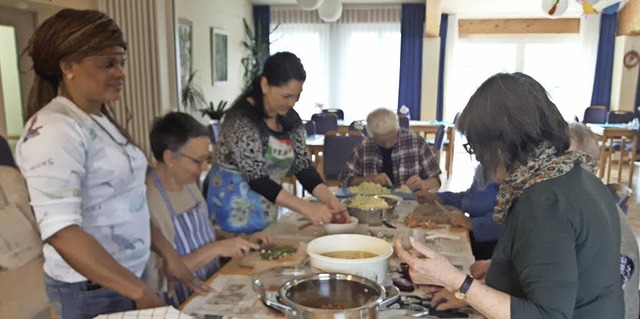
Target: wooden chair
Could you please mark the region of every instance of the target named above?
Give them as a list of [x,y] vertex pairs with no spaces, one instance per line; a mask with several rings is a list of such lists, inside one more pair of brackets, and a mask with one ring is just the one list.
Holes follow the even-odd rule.
[[330,109],[324,109],[323,108],[322,113],[333,114],[339,119],[342,120],[344,120],[344,111],[341,109],[336,108],[332,108]]
[[325,135],[324,146],[324,162],[323,177],[326,184],[331,186],[340,184],[339,176],[342,172],[354,148],[363,141],[362,133],[357,131],[352,131],[353,135],[338,135],[333,132]]
[[328,131],[333,130],[337,130],[338,128],[337,120],[338,120],[337,116],[333,113],[318,113],[312,115],[311,120],[315,122],[316,126],[316,134],[324,134]]
[[596,123],[601,124],[606,123],[607,118],[608,110],[605,106],[591,106],[584,110],[583,123]]
[[600,163],[598,176],[602,179],[606,176],[606,183],[610,183],[611,177],[611,169],[614,164],[613,161],[617,156],[617,182],[621,184],[622,176],[622,172],[625,166],[629,166],[628,181],[627,185],[631,188],[634,170],[634,159],[638,141],[638,131],[629,129],[606,128],[603,133],[600,140]]
[[398,114],[398,116],[399,126],[402,128],[409,129],[410,123],[410,119],[404,114]]
[[627,214],[629,203],[632,197],[633,193],[631,188],[621,184],[617,183],[606,184],[614,197],[616,202],[623,212]]
[[628,111],[609,111],[607,117],[607,123],[616,124],[630,123],[635,117],[635,113]]

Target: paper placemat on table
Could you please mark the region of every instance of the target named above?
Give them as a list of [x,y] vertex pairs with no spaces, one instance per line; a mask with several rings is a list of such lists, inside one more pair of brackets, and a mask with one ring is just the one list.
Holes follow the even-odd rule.
[[149,309],[128,311],[110,314],[100,315],[93,319],[193,319],[194,317],[181,312],[174,308],[170,306],[164,306],[166,307],[161,307]]
[[225,318],[248,318],[283,319],[284,315],[265,306],[252,288],[251,277],[240,275],[220,275],[208,285],[214,290],[210,294],[193,298],[181,311],[197,317],[208,315],[221,316]]

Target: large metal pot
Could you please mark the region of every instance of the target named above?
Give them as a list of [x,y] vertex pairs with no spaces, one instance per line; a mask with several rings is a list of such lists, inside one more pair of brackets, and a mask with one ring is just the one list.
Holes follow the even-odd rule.
[[277,293],[266,293],[262,299],[265,304],[286,314],[288,318],[312,318],[327,319],[331,318],[352,319],[358,319],[377,318],[379,309],[384,308],[393,303],[400,297],[399,292],[394,286],[384,287],[366,278],[354,275],[335,273],[320,273],[292,279],[284,284]]
[[390,219],[399,201],[395,199],[388,197],[375,195],[373,196],[368,196],[366,197],[381,198],[387,202],[388,206],[387,208],[381,208],[363,209],[352,207],[350,206],[352,198],[349,198],[342,200],[350,215],[355,216],[358,220],[360,224],[367,224],[371,226],[378,226],[382,225],[381,218]]

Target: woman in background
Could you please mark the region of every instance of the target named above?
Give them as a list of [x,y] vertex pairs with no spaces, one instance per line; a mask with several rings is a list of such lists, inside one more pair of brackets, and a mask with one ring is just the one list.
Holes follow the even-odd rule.
[[[223,230],[236,233],[252,233],[263,229],[277,218],[277,205],[286,207],[303,215],[315,224],[329,223],[335,214],[347,215],[346,210],[342,204],[329,190],[316,170],[310,158],[305,141],[306,134],[300,118],[293,108],[300,96],[306,73],[299,58],[290,52],[279,52],[269,57],[265,62],[262,74],[255,79],[252,84],[233,104],[223,121],[219,147],[218,160],[209,173],[207,200],[210,212]],[[313,194],[322,204],[317,204],[299,198],[281,187],[279,181],[288,174],[294,174],[305,189]]]
[[[432,203],[436,201],[442,204],[453,206],[457,209],[449,210],[448,215],[449,220],[452,226],[466,228],[470,233],[470,237],[473,254],[476,260],[490,259],[498,240],[502,235],[504,228],[502,224],[497,222],[493,219],[493,211],[497,201],[496,195],[498,194],[499,184],[493,181],[490,177],[486,177],[482,165],[478,165],[475,171],[473,182],[469,189],[463,192],[440,192],[436,193],[425,190],[415,191],[416,199],[419,203]],[[465,213],[469,214],[468,218]]]
[[[257,242],[270,242],[269,236],[260,232],[253,234],[249,240],[239,237],[218,240],[210,221],[205,201],[195,182],[200,177],[200,173],[208,168],[210,158],[208,148],[210,141],[207,129],[187,113],[172,112],[156,120],[151,128],[150,139],[153,155],[157,162],[156,167],[149,170],[147,178],[147,192],[152,222],[173,245],[191,271],[201,280],[207,280],[219,267],[218,257],[242,257],[251,250],[260,248]],[[177,307],[189,297],[190,291],[183,285],[176,285],[173,298],[164,293],[165,300]],[[161,283],[163,274],[156,259],[157,255],[152,255],[147,272],[147,279],[158,278],[157,284]]]
[[114,121],[105,104],[119,100],[124,78],[127,45],[117,24],[105,14],[97,11],[65,9],[44,21],[31,37],[27,51],[32,58],[35,77],[28,101],[29,120],[17,146],[17,162],[26,180],[33,209],[45,244],[43,249],[46,291],[56,317],[65,319],[90,318],[103,314],[165,305],[155,292],[140,279],[152,248],[166,259],[169,279],[177,278],[200,293],[209,289],[193,276],[172,247],[150,223],[144,181],[147,164],[145,156],[130,140],[125,132]]

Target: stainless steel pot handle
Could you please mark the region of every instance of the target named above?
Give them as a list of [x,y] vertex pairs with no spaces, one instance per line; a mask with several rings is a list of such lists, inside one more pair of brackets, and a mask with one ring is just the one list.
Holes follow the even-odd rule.
[[385,292],[385,299],[379,304],[379,308],[385,308],[393,304],[400,299],[400,292],[399,290],[396,286],[392,285],[388,285],[390,286],[385,286],[383,287]]
[[281,304],[278,300],[279,292],[265,291],[263,295],[263,302],[268,306],[283,313],[289,314],[292,316],[296,316],[296,311],[291,307]]

